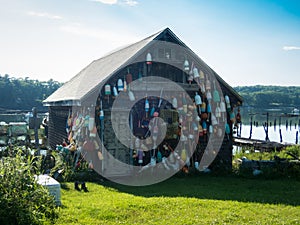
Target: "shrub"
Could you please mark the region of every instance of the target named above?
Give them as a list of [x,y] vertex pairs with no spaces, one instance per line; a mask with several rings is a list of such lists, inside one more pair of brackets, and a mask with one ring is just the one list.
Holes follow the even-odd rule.
[[[279,152],[263,152],[243,153],[239,153],[234,156],[233,165],[234,173],[239,175],[243,177],[253,177],[253,170],[257,167],[262,172],[259,177],[268,178],[281,178],[283,177],[288,178],[292,178],[300,180],[300,161],[296,159],[300,157],[300,145],[293,145],[286,148]],[[248,161],[241,163],[241,157],[246,156]]]
[[295,156],[299,158],[300,158],[300,145],[291,145],[293,146],[289,146],[284,150],[288,153],[291,153]]
[[0,224],[40,224],[49,223],[53,224],[58,217],[58,213],[55,204],[54,197],[50,195],[47,189],[36,183],[35,174],[38,170],[39,158],[22,154],[22,152],[15,149],[18,153],[13,157],[5,157],[1,159],[0,164]]

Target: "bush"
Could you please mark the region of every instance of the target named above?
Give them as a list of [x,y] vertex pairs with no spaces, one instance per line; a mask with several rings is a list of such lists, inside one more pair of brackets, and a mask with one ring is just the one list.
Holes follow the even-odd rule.
[[293,146],[289,146],[284,150],[288,153],[291,153],[295,156],[299,158],[300,158],[300,145],[291,145]]
[[[240,176],[245,177],[253,177],[253,172],[256,168],[262,172],[258,177],[267,178],[292,178],[300,180],[300,162],[297,158],[299,159],[300,155],[300,145],[293,145],[286,148],[279,152],[261,152],[245,153],[241,152],[235,155],[233,162],[234,173]],[[240,159],[244,156],[247,156],[247,161],[242,163]]]
[[40,159],[32,156],[27,156],[18,151],[15,157],[6,157],[1,159],[0,164],[0,224],[37,224],[54,223],[58,217],[58,214],[53,196],[50,195],[47,189],[37,183],[34,174],[39,170],[38,164],[40,164]]

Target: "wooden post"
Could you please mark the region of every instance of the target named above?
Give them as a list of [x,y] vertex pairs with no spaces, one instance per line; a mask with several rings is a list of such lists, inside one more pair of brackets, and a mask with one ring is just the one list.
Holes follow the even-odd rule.
[[280,143],[282,143],[282,137],[281,128],[279,129],[280,139]]
[[35,144],[35,148],[37,149],[39,145],[38,133],[38,129],[37,114],[37,110],[34,106],[32,109],[32,110],[34,125],[34,130]]
[[250,134],[249,139],[253,138],[252,137],[252,127],[253,123],[252,120],[253,118],[251,114],[250,123]]
[[263,125],[265,131],[266,137],[265,136],[265,141],[269,141],[268,133],[269,119],[269,113],[267,112],[266,116],[267,114],[267,121],[265,125]]

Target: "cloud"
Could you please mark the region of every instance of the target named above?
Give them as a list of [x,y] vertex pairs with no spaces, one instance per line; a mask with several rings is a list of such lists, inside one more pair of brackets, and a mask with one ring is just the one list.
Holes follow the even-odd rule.
[[131,6],[135,6],[139,3],[137,1],[133,0],[124,0],[124,2],[123,0],[124,4]]
[[38,17],[42,17],[50,19],[54,19],[59,20],[64,18],[58,15],[54,15],[46,12],[41,12],[29,11],[28,10],[27,15],[32,16]]
[[90,0],[94,2],[99,2],[100,3],[112,5],[117,4],[118,0]]
[[296,46],[284,46],[282,49],[286,51],[296,50],[300,50],[300,47]]
[[139,3],[138,2],[134,0],[123,0],[120,2],[117,1],[119,0],[89,0],[91,1],[100,3],[105,4],[113,5],[118,4],[122,5],[135,6]]

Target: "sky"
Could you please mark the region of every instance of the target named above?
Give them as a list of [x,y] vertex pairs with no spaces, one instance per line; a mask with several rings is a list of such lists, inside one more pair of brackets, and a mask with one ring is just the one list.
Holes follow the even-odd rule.
[[231,86],[267,85],[300,86],[300,0],[213,0],[209,1],[205,0],[0,0],[0,76],[7,74],[11,77],[37,79],[41,81],[46,81],[50,79],[61,82],[66,82],[78,73],[94,60],[98,59],[113,50],[140,40],[168,27],[207,64],[214,70]]

